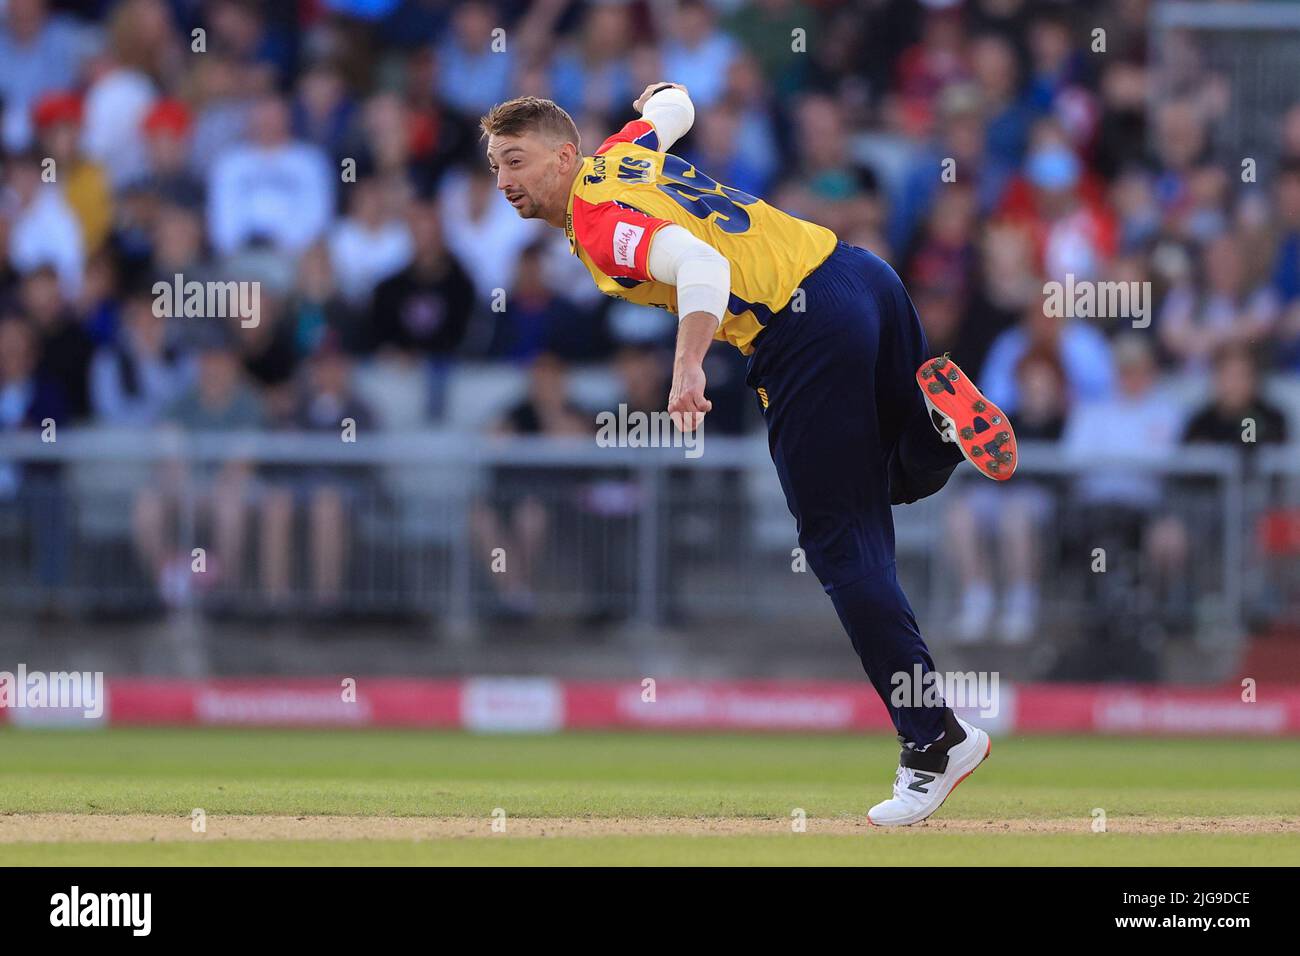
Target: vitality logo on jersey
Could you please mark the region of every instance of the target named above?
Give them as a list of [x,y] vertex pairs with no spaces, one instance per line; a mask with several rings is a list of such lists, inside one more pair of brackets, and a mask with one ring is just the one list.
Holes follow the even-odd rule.
[[616,263],[634,269],[636,250],[644,235],[645,231],[643,227],[631,223],[620,221],[616,225],[613,231],[613,255]]

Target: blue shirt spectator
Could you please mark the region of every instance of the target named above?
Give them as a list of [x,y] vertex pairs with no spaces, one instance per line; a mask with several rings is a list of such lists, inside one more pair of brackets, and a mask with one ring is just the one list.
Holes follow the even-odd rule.
[[1019,362],[1033,342],[1050,340],[1050,335],[1037,331],[1048,323],[1060,322],[1057,349],[1066,374],[1067,387],[1071,401],[1098,401],[1108,398],[1112,393],[1115,376],[1112,357],[1107,340],[1096,328],[1082,321],[1045,318],[1036,323],[1031,315],[1031,330],[1027,330],[1023,323],[1004,332],[993,342],[981,372],[981,388],[989,398],[1010,415],[1018,409],[1019,397],[1015,371]]

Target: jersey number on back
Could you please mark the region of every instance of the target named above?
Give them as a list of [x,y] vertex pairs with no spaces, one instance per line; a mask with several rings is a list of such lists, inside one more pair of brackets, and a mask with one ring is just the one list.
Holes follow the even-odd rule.
[[719,214],[713,223],[728,234],[744,233],[750,227],[750,217],[740,206],[752,204],[758,199],[735,188],[720,185],[671,153],[665,155],[661,174],[668,180],[657,185],[680,205],[699,219],[708,219],[713,212]]

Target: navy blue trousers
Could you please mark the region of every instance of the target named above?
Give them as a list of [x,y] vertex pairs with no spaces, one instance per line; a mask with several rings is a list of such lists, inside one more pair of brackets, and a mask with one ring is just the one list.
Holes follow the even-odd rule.
[[807,561],[830,597],[866,673],[888,709],[900,737],[922,745],[934,741],[943,731],[942,708],[891,705],[892,674],[933,671],[933,662],[896,575],[894,529],[890,504],[911,502],[940,490],[962,457],[956,446],[942,441],[932,425],[914,374],[930,355],[918,315],[899,277],[887,263],[868,251],[841,242],[829,258],[804,280],[802,310],[798,295],[768,322],[749,361],[748,384],[758,392],[768,430],[770,451]]

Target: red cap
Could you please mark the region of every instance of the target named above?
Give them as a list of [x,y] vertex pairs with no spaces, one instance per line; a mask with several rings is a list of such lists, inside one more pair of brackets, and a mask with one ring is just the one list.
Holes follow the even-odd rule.
[[36,127],[41,129],[60,123],[69,123],[80,124],[82,117],[82,100],[76,93],[60,91],[46,94],[38,99],[33,108],[33,120]]
[[189,130],[191,119],[189,111],[185,105],[178,100],[164,99],[158,101],[146,116],[143,122],[143,128],[147,134],[169,133],[175,136],[184,136]]

